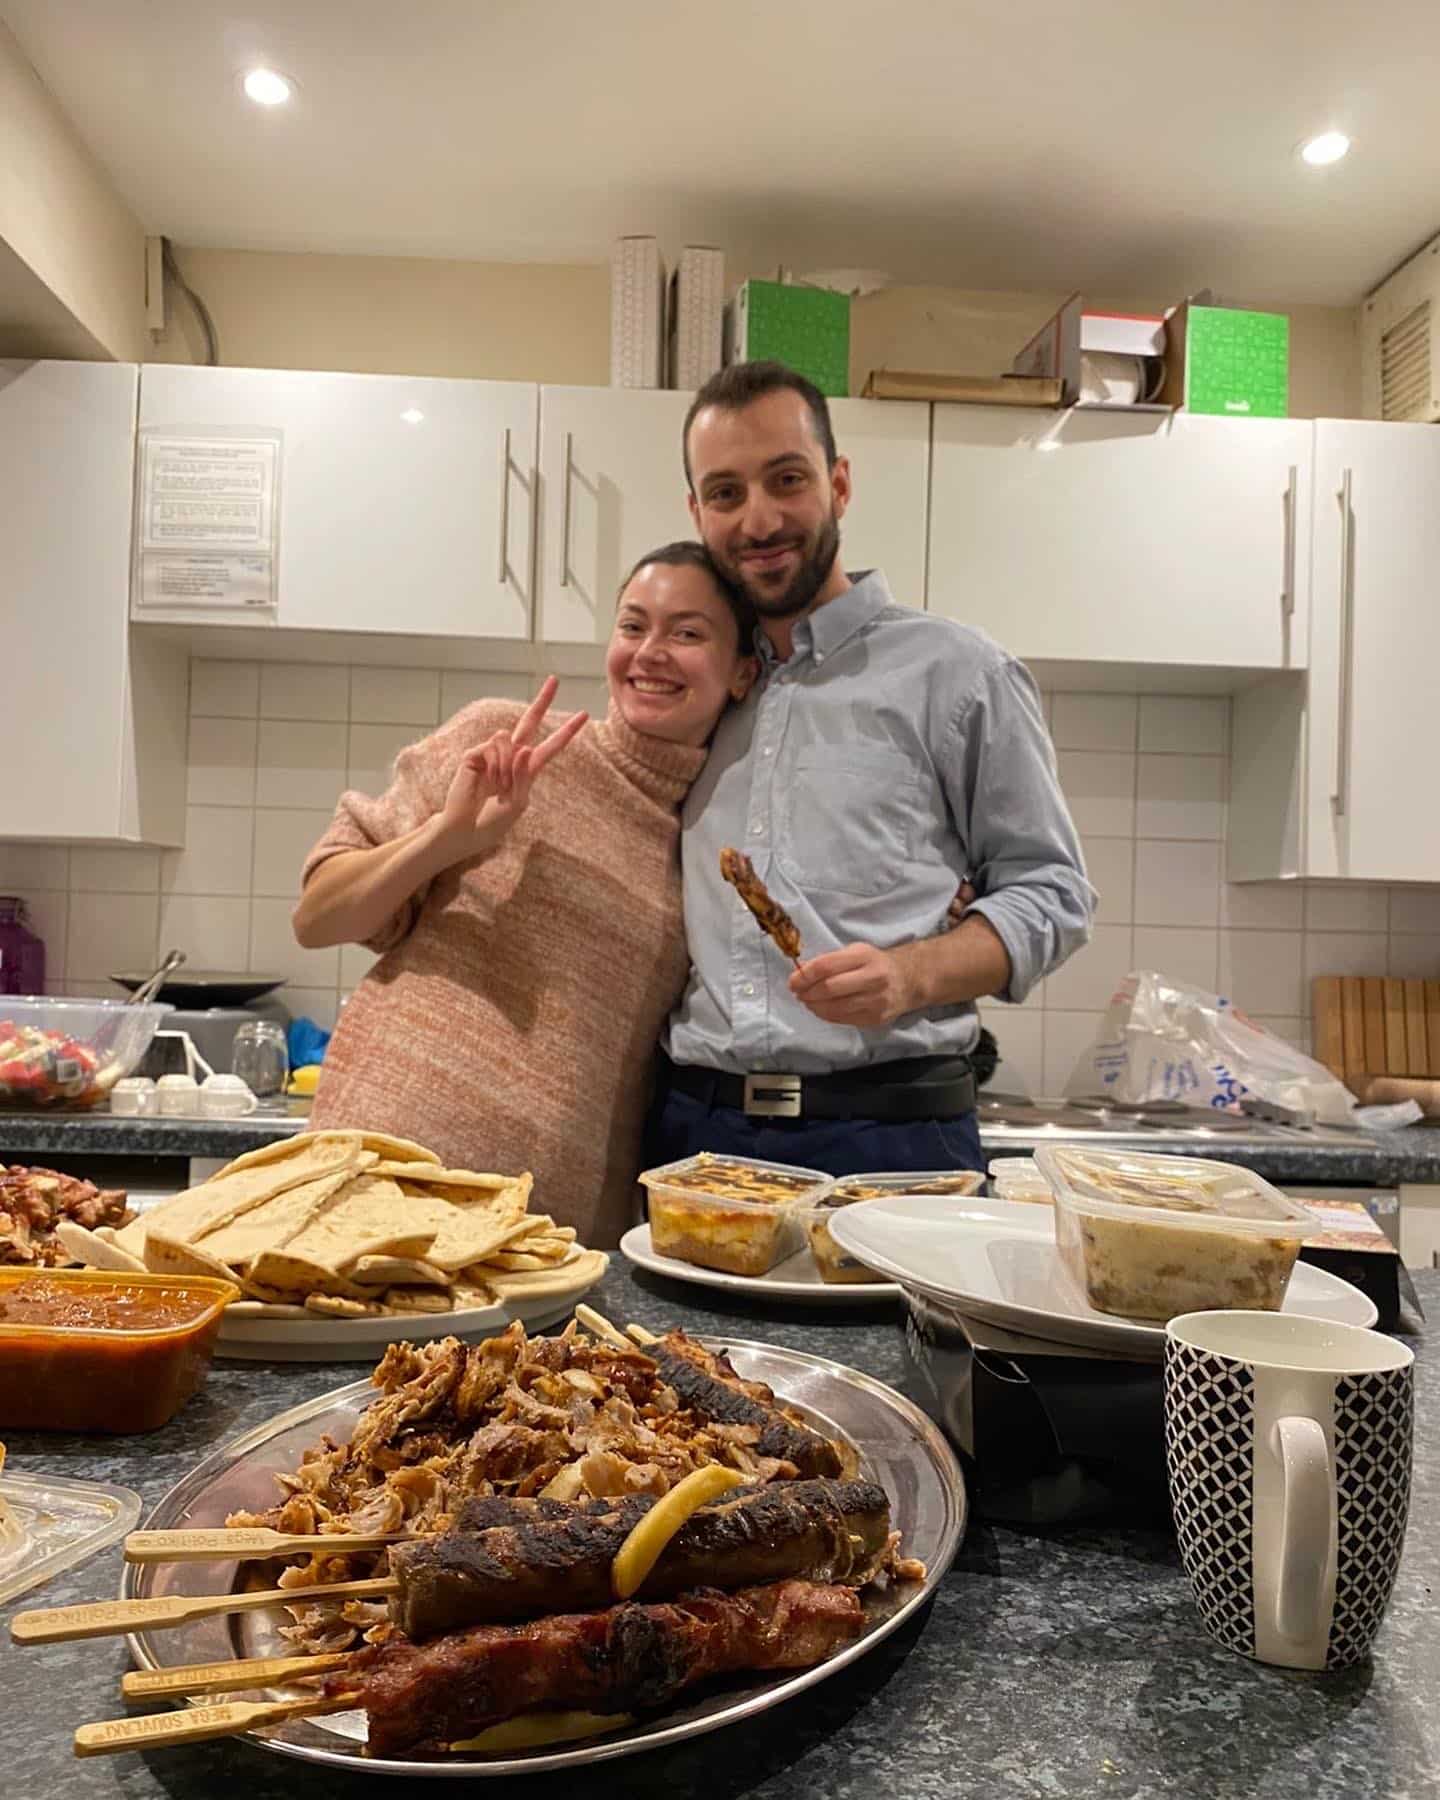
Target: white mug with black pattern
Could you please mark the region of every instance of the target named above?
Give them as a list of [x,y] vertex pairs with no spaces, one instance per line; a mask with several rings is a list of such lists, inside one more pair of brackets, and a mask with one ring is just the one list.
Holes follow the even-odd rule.
[[1266,1663],[1314,1670],[1343,1668],[1368,1656],[1393,1588],[1404,1538],[1410,1496],[1413,1428],[1413,1353],[1378,1332],[1282,1313],[1211,1310],[1178,1316],[1168,1325],[1164,1370],[1165,1438],[1170,1491],[1182,1559],[1207,1630],[1228,1647]]

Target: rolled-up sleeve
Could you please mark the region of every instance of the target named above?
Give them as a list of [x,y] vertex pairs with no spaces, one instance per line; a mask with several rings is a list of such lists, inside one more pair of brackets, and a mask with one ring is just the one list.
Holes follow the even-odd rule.
[[1043,719],[1038,691],[1026,668],[1003,654],[986,669],[951,724],[942,752],[942,780],[969,857],[969,875],[978,896],[969,910],[982,914],[995,930],[1010,957],[1011,979],[1000,999],[1021,1003],[1038,980],[1057,968],[1089,939],[1097,897],[1087,878],[1080,843],[1060,786],[1052,744]]
[[[308,854],[301,873],[301,888],[324,862],[343,852],[376,848],[413,831],[441,810],[449,785],[464,753],[518,713],[518,708],[506,702],[480,701],[462,710],[437,731],[402,750],[395,759],[391,782],[382,795],[375,797],[350,789],[340,795],[330,826]],[[364,944],[379,955],[399,944],[412,931],[430,888],[428,883],[409,897]]]

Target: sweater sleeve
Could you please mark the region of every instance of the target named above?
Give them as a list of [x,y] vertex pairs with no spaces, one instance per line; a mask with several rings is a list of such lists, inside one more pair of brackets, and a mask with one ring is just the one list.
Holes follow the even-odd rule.
[[[523,708],[512,702],[482,699],[463,709],[435,732],[402,750],[396,758],[389,787],[378,798],[350,789],[341,794],[329,827],[307,856],[301,872],[301,888],[324,862],[344,852],[377,848],[412,832],[441,810],[452,779],[464,753],[500,728],[513,726]],[[412,932],[431,887],[428,882],[412,893],[365,943],[365,947],[383,955]]]

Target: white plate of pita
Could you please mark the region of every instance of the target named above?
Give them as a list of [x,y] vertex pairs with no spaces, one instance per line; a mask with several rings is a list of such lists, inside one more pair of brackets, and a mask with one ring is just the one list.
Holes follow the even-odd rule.
[[808,1245],[763,1275],[751,1277],[706,1268],[655,1252],[648,1223],[632,1227],[621,1239],[620,1250],[632,1263],[650,1272],[697,1286],[809,1306],[840,1306],[896,1300],[901,1291],[894,1282],[824,1283]]
[[425,1147],[387,1134],[360,1130],[328,1130],[302,1134],[242,1155],[199,1185],[157,1202],[115,1231],[66,1227],[61,1242],[90,1266],[229,1280],[242,1296],[224,1312],[216,1353],[248,1359],[325,1361],[370,1360],[390,1342],[491,1335],[518,1318],[529,1328],[559,1319],[606,1274],[608,1256],[577,1243],[575,1230],[531,1209],[532,1177],[447,1168]]

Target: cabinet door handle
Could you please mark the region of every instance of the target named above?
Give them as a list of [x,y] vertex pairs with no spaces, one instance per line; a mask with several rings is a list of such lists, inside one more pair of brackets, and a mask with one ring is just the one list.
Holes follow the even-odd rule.
[[564,465],[562,481],[562,511],[560,557],[560,587],[567,587],[570,581],[571,502],[573,458],[573,434],[566,432],[564,443]]
[[1290,465],[1284,497],[1284,542],[1281,599],[1282,619],[1288,621],[1293,618],[1295,607],[1296,530],[1296,503],[1298,466]]
[[502,446],[500,488],[498,580],[503,587],[508,577],[508,541],[510,470],[511,464],[511,430],[507,426],[503,433]]
[[1353,545],[1352,470],[1345,468],[1337,497],[1341,510],[1340,555],[1340,588],[1341,610],[1340,624],[1336,762],[1332,803],[1337,817],[1345,817],[1348,805],[1352,698],[1353,622]]

